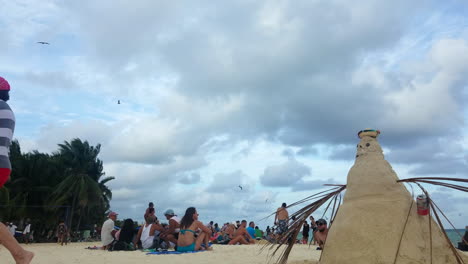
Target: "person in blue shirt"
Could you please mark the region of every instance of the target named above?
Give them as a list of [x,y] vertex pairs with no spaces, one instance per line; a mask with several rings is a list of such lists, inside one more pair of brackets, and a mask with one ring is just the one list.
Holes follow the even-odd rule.
[[252,220],[249,224],[249,227],[247,228],[246,229],[249,234],[254,241],[255,239],[255,224]]

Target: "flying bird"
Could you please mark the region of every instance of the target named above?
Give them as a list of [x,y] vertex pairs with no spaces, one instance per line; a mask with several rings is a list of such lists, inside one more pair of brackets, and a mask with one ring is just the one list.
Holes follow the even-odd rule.
[[243,187],[239,185],[238,188],[239,186],[240,190],[243,190]]
[[118,104],[121,104],[120,101],[121,100],[118,100]]
[[36,43],[44,45],[50,45],[50,43],[41,41]]

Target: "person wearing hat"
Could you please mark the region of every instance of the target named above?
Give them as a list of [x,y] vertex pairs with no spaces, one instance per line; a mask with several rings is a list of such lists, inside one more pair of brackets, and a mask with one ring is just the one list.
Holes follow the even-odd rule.
[[[15,127],[15,117],[13,112],[6,102],[9,100],[10,84],[2,77],[0,77],[0,119],[3,119],[0,123],[0,189],[4,185],[9,178],[11,173],[11,164],[9,158],[9,148],[12,141],[13,134]],[[16,263],[30,263],[34,255],[34,253],[24,250],[13,236],[11,236],[9,229],[4,224],[0,222],[0,243],[8,249]]]
[[118,214],[115,212],[110,212],[108,216],[108,218],[103,224],[101,231],[101,241],[103,246],[102,249],[105,250],[109,249],[109,248],[114,240],[115,232],[116,234],[115,226],[115,222],[117,219]]
[[169,209],[164,212],[164,214],[169,223],[168,227],[160,236],[160,238],[164,240],[168,246],[169,245],[174,244],[174,246],[177,245],[178,237],[180,229],[180,220],[177,216],[172,209]]
[[327,221],[323,219],[320,219],[316,221],[317,230],[314,234],[314,240],[317,242],[319,247],[318,246],[317,250],[321,250],[323,249],[327,238],[328,232]]

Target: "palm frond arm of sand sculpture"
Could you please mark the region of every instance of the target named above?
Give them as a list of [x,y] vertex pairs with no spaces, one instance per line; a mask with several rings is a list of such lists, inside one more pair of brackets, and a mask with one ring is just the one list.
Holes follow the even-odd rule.
[[[277,263],[282,264],[286,264],[290,253],[296,241],[296,239],[304,223],[310,215],[323,205],[328,202],[325,212],[329,209],[333,202],[332,217],[330,220],[331,224],[339,208],[341,201],[337,203],[338,198],[342,192],[346,189],[346,185],[330,185],[325,186],[335,186],[332,188],[318,193],[305,198],[288,206],[288,208],[310,201],[314,200],[314,201],[291,215],[289,220],[294,217],[295,219],[288,227],[288,229],[277,239],[277,243],[271,242],[263,246],[262,250],[268,248],[273,249],[270,260],[279,252],[282,246],[286,245],[286,247],[280,254],[277,260]],[[268,216],[268,217],[274,214],[274,213]]]
[[[299,233],[303,224],[312,213],[329,201],[325,214],[333,201],[334,203],[332,215],[330,222],[330,230],[332,227],[332,223],[341,203],[341,199],[338,205],[338,207],[335,212],[336,201],[341,192],[346,189],[346,185],[336,185],[328,184],[325,186],[336,186],[334,188],[324,191],[318,193],[291,204],[288,208],[310,201],[315,200],[315,201],[299,210],[290,217],[295,216],[296,220],[290,225],[285,233],[278,238],[278,244],[272,243],[265,245],[264,248],[268,247],[274,250],[271,255],[271,260],[275,254],[277,254],[282,246],[287,245],[287,246],[281,253],[277,260],[277,264],[286,264],[290,253],[295,243],[295,239]],[[450,188],[461,191],[468,192],[468,187],[444,182],[442,181],[451,181],[468,183],[468,179],[454,178],[432,177],[423,177],[419,178],[412,178],[397,180],[397,182],[415,183],[420,187],[429,199],[432,211],[453,253],[457,260],[458,264],[464,264],[463,258],[459,254],[448,238],[436,209],[438,209],[443,216],[452,226],[454,228],[450,221],[430,197],[428,193],[419,183],[431,184]],[[410,210],[414,206],[411,205]]]

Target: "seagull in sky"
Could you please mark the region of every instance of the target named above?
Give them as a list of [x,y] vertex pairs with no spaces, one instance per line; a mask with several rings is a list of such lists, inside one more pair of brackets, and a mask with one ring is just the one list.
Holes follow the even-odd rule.
[[36,43],[44,45],[50,45],[50,43],[41,41]]
[[239,186],[240,190],[243,190],[243,187],[239,185],[238,188]]
[[121,104],[120,101],[121,100],[118,100],[118,104]]

